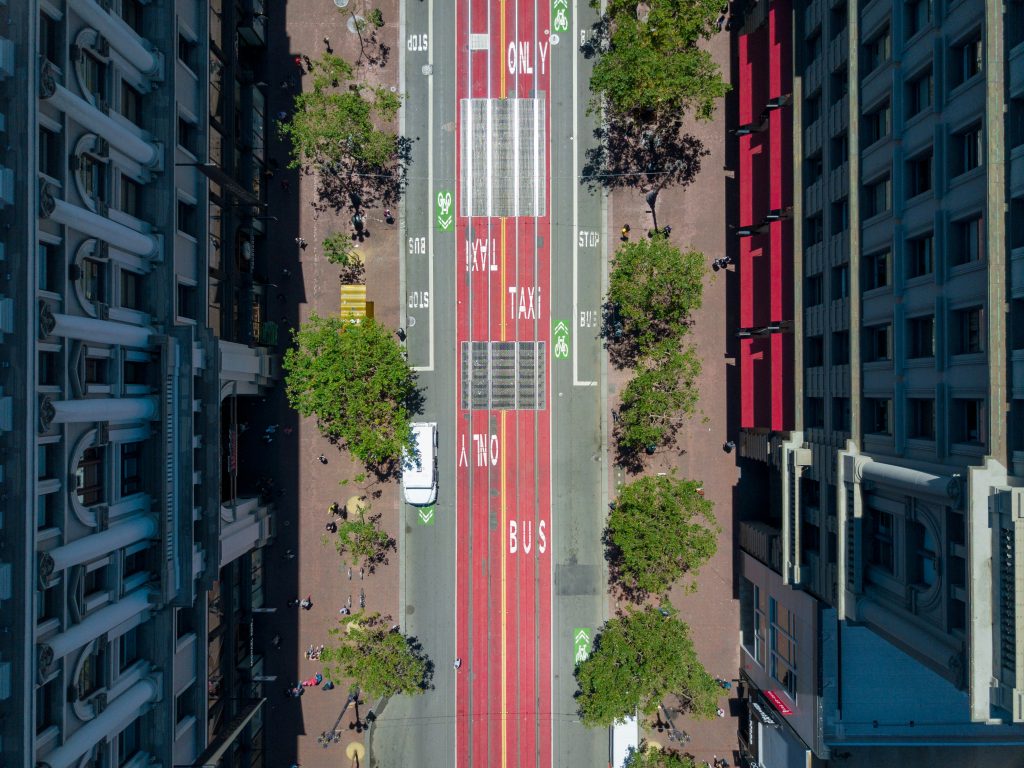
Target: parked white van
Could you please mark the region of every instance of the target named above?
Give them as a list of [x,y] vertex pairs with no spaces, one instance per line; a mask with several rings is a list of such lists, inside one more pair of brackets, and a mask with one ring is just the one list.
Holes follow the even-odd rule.
[[437,494],[437,423],[418,422],[411,425],[416,453],[412,455],[406,453],[403,458],[402,484],[405,501],[411,505],[421,506],[435,503]]

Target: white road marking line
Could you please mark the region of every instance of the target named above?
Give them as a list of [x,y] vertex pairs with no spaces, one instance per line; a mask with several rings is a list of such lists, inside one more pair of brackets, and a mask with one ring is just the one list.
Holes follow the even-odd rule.
[[[428,364],[424,366],[411,366],[412,370],[419,372],[433,372],[435,362],[434,295],[434,234],[436,211],[436,191],[434,187],[434,148],[433,125],[434,100],[433,93],[433,45],[428,42],[428,65],[431,69],[431,74],[427,76],[428,103],[427,107],[428,123],[427,129],[428,179],[428,217],[427,221],[428,289],[431,299],[428,303]],[[428,41],[433,41],[433,0],[428,0]],[[402,301],[406,301],[404,291]]]
[[[573,120],[572,125],[573,191],[572,266],[573,317],[572,324],[575,338],[572,345],[573,386],[597,386],[598,381],[580,381],[578,371],[578,351],[580,339],[579,328],[578,273],[579,241],[579,148],[575,143],[575,139],[578,134],[578,66],[579,52],[573,49],[572,88]],[[577,19],[577,4],[574,0],[572,14],[572,41],[578,40]]]

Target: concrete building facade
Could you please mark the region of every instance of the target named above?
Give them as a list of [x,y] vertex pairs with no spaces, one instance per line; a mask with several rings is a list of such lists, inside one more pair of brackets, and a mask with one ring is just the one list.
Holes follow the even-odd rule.
[[[787,673],[776,674],[755,654],[754,615],[744,617],[744,668],[753,688],[779,696],[789,714],[772,711],[795,729],[813,754],[823,759],[881,747],[1006,747],[1019,758],[1024,741],[1024,632],[1020,621],[1024,575],[1016,547],[1024,543],[1024,235],[1016,153],[1024,153],[1024,5],[1002,2],[813,0],[793,3],[785,15],[792,26],[793,196],[793,425],[784,431],[765,421],[744,425],[740,455],[768,464],[772,502],[764,512],[740,525],[746,607],[753,613],[757,595],[783,606],[794,589],[806,596],[792,621],[801,633],[816,627],[815,650],[797,656],[799,691],[790,696]],[[784,3],[752,2],[742,35],[757,36]]]
[[[258,277],[262,155],[261,86],[239,64],[260,57],[263,6],[189,0],[3,0],[0,19],[0,494],[0,765],[49,767],[178,765],[242,754],[232,765],[256,764],[261,727],[260,665],[246,638],[262,598],[262,548],[273,535],[273,511],[268,501],[241,491],[230,461],[236,413],[277,378],[277,359],[261,338]],[[218,133],[226,116],[238,127],[225,142]],[[229,270],[218,262],[223,252],[238,260]]]

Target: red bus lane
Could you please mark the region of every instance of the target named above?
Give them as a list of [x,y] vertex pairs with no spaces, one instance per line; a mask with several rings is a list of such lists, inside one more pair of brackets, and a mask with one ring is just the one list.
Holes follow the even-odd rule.
[[[458,119],[456,133],[455,201],[457,257],[457,349],[461,382],[457,397],[457,654],[462,660],[456,684],[456,738],[459,767],[551,766],[551,701],[550,340],[549,178],[548,29],[549,8],[531,3],[459,0],[456,13]],[[528,363],[534,344],[544,345],[535,366]],[[500,381],[491,372],[502,365],[513,374]],[[504,354],[504,363],[490,362]]]

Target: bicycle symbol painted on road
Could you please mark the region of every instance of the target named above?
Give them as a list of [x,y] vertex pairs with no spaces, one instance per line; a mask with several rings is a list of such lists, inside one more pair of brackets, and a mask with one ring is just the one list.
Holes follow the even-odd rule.
[[568,359],[570,350],[570,330],[567,322],[563,320],[553,320],[553,329],[552,334],[554,338],[554,347],[553,352],[555,359]]
[[569,354],[569,348],[565,336],[556,339],[554,350],[554,354],[556,358],[567,358]]
[[568,20],[566,16],[566,11],[564,8],[560,8],[556,11],[553,23],[553,29],[557,32],[564,32],[568,30]]
[[451,230],[454,221],[454,217],[452,213],[452,205],[453,201],[451,191],[447,190],[442,190],[437,192],[436,199],[436,222],[439,229],[446,232]]

